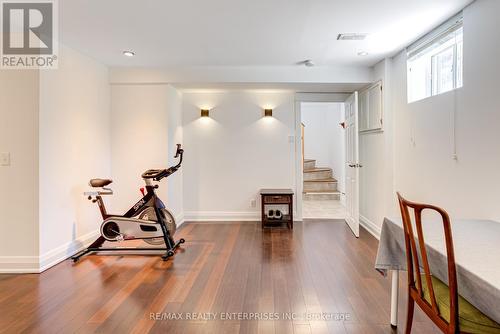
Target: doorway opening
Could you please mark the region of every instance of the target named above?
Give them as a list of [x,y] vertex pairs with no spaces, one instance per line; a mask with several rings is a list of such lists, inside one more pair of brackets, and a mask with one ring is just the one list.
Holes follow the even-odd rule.
[[302,197],[302,218],[307,219],[346,219],[345,185],[346,147],[346,132],[342,125],[345,119],[345,108],[344,103],[336,102],[300,102],[302,165],[303,178]]

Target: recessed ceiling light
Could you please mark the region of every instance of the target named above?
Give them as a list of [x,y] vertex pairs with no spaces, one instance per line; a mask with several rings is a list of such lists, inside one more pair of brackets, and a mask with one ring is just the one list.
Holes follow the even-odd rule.
[[136,55],[135,54],[134,52],[129,50],[125,50],[124,52],[123,50],[123,55],[128,57],[132,57]]
[[365,33],[342,33],[337,36],[337,40],[346,40],[355,41],[364,40],[367,36],[367,34]]
[[358,51],[358,56],[367,56],[369,53],[365,51],[360,51],[359,53]]

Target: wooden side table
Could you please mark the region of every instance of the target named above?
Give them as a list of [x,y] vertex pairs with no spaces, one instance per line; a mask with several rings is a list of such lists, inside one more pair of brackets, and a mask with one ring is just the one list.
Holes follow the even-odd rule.
[[[260,189],[261,199],[262,228],[283,223],[286,223],[289,229],[293,229],[293,197],[294,193],[292,189]],[[278,207],[279,206],[287,206],[287,212],[284,212],[281,219],[277,219],[269,218],[267,213],[274,207]]]

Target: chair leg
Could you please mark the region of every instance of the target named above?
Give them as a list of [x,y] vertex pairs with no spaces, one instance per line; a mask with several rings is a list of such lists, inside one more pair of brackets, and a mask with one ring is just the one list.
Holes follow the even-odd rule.
[[406,325],[405,334],[410,334],[411,332],[412,325],[414,312],[414,305],[415,303],[413,299],[409,293],[408,296],[407,310]]

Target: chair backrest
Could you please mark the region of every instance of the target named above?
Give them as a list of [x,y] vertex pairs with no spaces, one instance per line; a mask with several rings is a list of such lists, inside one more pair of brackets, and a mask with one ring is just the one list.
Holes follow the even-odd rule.
[[[418,304],[429,306],[425,313],[430,313],[435,316],[435,319],[440,319],[446,323],[439,313],[434,289],[432,282],[422,225],[422,212],[425,210],[431,210],[437,212],[441,216],[443,225],[447,256],[449,296],[450,300],[450,319],[447,330],[453,333],[458,330],[458,297],[456,271],[454,252],[450,221],[449,217],[446,211],[438,207],[430,205],[414,203],[406,200],[398,193],[398,198],[402,216],[405,240],[408,272],[408,282],[410,291],[414,297],[420,299]],[[424,271],[424,277],[430,297],[431,303],[429,304],[424,298],[424,294],[422,286],[422,280],[421,267]],[[417,234],[415,235],[410,214],[410,208],[413,210],[416,230]],[[420,251],[421,265],[418,255]]]

